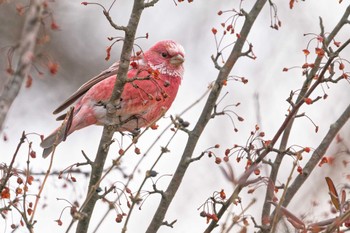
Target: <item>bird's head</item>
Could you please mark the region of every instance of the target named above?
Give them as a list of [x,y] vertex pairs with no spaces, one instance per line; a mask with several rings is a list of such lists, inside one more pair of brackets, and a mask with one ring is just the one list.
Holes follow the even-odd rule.
[[179,44],[171,40],[165,40],[157,43],[144,53],[144,57],[146,61],[151,67],[153,69],[158,70],[162,74],[166,74],[172,76],[177,76],[182,78],[184,70],[183,65],[185,53],[183,47]]

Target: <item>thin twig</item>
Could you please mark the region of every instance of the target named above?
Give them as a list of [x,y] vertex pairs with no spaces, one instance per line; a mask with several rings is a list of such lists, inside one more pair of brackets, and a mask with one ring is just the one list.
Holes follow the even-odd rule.
[[[137,202],[133,201],[126,218],[124,225],[122,229],[122,233],[125,233],[127,228],[127,225],[129,221],[131,214],[135,206],[136,203],[137,205]],[[140,194],[143,187],[150,176],[147,173],[140,185],[136,194],[135,197],[138,198]],[[153,171],[155,167],[161,158],[168,150],[163,149],[149,170],[152,171]],[[168,148],[168,147],[174,138],[178,131],[178,128],[173,134],[169,140],[164,148]]]
[[[53,150],[50,158],[50,162],[47,170],[45,174],[44,179],[41,185],[40,184],[40,188],[35,200],[32,214],[29,222],[33,225],[35,220],[34,219],[34,218],[39,201],[41,197],[41,194],[43,191],[47,180],[50,175],[56,148],[61,134],[66,134],[67,128],[68,127],[67,124],[69,125],[69,123],[73,114],[73,109],[75,108],[71,108],[66,115],[64,120],[61,125],[58,131],[56,136],[56,140],[54,143]],[[27,171],[29,171],[29,159],[28,161],[27,166]]]
[[144,3],[144,7],[147,8],[148,7],[152,7],[160,0],[153,0],[151,1],[150,1],[146,3]]
[[[125,190],[129,185],[130,183],[133,178],[132,174],[136,174],[135,173],[144,159],[149,157],[146,157],[149,153],[154,147],[159,140],[168,130],[173,124],[174,123],[170,123],[169,125],[164,128],[164,129],[157,137],[145,152],[133,169],[130,174],[131,174],[128,178],[128,179],[125,185]],[[199,98],[183,110],[178,116],[182,117],[181,116],[191,109],[202,100],[203,100],[205,96],[209,93],[210,89],[209,87]],[[101,225],[101,224],[107,217],[111,210],[110,208],[109,208],[100,220],[93,232],[93,233],[97,232],[97,231]],[[119,196],[113,201],[115,202],[119,201]]]
[[0,193],[2,192],[6,185],[6,184],[12,175],[12,173],[13,165],[15,161],[19,150],[21,146],[25,141],[26,136],[24,130],[21,137],[19,144],[18,144],[9,166],[9,167],[5,170],[4,171],[6,175],[5,177],[1,179],[0,188]]

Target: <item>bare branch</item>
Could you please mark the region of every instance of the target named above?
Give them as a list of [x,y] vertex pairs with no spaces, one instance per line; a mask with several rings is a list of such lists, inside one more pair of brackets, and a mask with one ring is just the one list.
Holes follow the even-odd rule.
[[213,62],[216,69],[220,71],[222,67],[218,64],[218,59],[221,55],[221,53],[217,53],[216,57],[215,58],[212,54],[211,58]]
[[[300,102],[306,95],[309,90],[312,81],[318,71],[322,61],[322,57],[317,56],[314,62],[314,66],[311,70],[307,76],[306,80],[304,82],[300,92],[297,98],[296,103]],[[350,14],[350,4],[346,10],[339,22],[325,40],[323,44],[324,48],[327,48],[331,42],[340,30],[346,23],[347,19]],[[266,192],[264,204],[262,212],[262,222],[269,218],[270,213],[271,209],[271,205],[267,202],[272,199],[273,190],[267,188]],[[279,149],[282,151],[286,149],[292,127],[294,122],[294,117],[288,123],[285,128],[283,132]],[[270,174],[270,178],[271,182],[275,183],[277,179],[278,172],[281,164],[284,157],[283,154],[278,153],[275,160],[273,163],[272,169]],[[324,34],[324,30],[322,20],[320,17],[320,23],[321,33],[322,37]],[[293,109],[297,109],[296,108],[295,104],[292,104]]]
[[169,223],[168,221],[163,222],[162,225],[172,228],[174,227],[174,224],[178,221],[176,219],[174,220],[173,221]]
[[22,144],[23,144],[26,137],[25,132],[23,132],[19,143],[17,146],[16,150],[13,156],[9,166],[6,170],[4,168],[4,174],[6,174],[6,176],[5,177],[1,179],[0,188],[0,194],[4,188],[5,188],[6,184],[10,178],[12,174],[12,169],[17,156],[19,150]]
[[211,114],[221,91],[223,80],[226,80],[234,65],[241,55],[243,46],[252,27],[257,17],[265,4],[267,0],[258,0],[253,7],[246,19],[240,33],[241,37],[237,39],[232,51],[225,65],[221,68],[218,76],[212,88],[207,101],[204,107],[199,119],[192,132],[190,132],[188,140],[185,149],[175,173],[166,191],[165,191],[157,210],[146,232],[151,233],[157,232],[163,221],[167,210],[180,185],[183,178],[188,168],[195,148],[199,138],[208,122],[211,118]]
[[152,0],[152,1],[145,3],[144,2],[144,6],[145,8],[149,7],[152,7],[160,0]]
[[3,92],[0,97],[0,132],[3,125],[7,114],[14,100],[17,96],[19,92],[22,85],[24,79],[29,73],[35,51],[35,47],[38,33],[40,26],[43,13],[43,6],[44,0],[32,0],[30,6],[26,15],[24,26],[22,32],[19,48],[19,58],[16,70],[13,77],[8,81],[4,88]]
[[109,11],[104,10],[103,13],[106,17],[111,26],[117,30],[125,31],[125,32],[129,29],[126,27],[117,25],[112,19],[109,13]]
[[[228,198],[226,202],[224,202],[222,206],[216,215],[219,221],[221,218],[234,201],[238,198],[239,198],[239,194],[244,187],[260,180],[261,178],[262,177],[249,181],[247,180],[250,175],[254,170],[257,167],[253,165],[247,170],[243,174],[238,180],[237,185],[234,190],[230,197]],[[218,226],[217,221],[212,220],[211,222],[204,232],[204,233],[208,233],[212,232],[212,230]]]
[[[135,166],[130,174],[135,174],[141,163],[145,158],[149,158],[147,156],[151,150],[156,144],[159,140],[167,131],[173,124],[173,122],[171,122],[158,136],[154,141],[149,147],[141,158]],[[181,116],[191,109],[197,104],[209,93],[210,89],[208,88],[199,98],[183,110],[183,111],[178,115]],[[93,232],[97,232],[98,228],[101,224],[106,218],[109,213],[110,213],[111,209],[108,209],[104,215],[99,222],[100,224],[95,228]],[[125,185],[125,187],[128,187],[133,178],[133,175],[130,175]],[[119,200],[119,197],[115,199],[115,202]],[[142,184],[139,186],[143,186]]]
[[343,126],[347,122],[350,117],[350,104],[339,118],[331,125],[329,130],[320,144],[316,149],[310,159],[307,163],[303,169],[303,173],[298,175],[294,181],[287,190],[284,201],[283,206],[287,207],[292,198],[309,176],[315,167],[319,162],[324,155],[328,148],[330,144]]
[[[125,30],[125,38],[121,54],[119,66],[117,75],[118,79],[116,80],[113,92],[109,102],[107,105],[107,118],[112,119],[114,115],[115,108],[113,107],[117,102],[122,94],[127,77],[131,54],[133,47],[136,31],[143,9],[144,0],[135,0],[129,22],[128,23],[127,30]],[[76,232],[83,233],[88,231],[90,219],[96,203],[98,199],[98,195],[96,191],[99,185],[102,175],[105,162],[109,149],[108,145],[112,138],[114,133],[115,132],[105,125],[95,160],[92,166],[91,174],[88,191],[86,199],[79,212],[83,212],[87,216],[79,221]]]

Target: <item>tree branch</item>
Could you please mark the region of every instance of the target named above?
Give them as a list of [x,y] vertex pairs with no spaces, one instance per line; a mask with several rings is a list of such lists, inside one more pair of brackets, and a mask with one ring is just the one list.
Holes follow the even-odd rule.
[[[317,56],[314,62],[315,65],[307,76],[305,81],[297,98],[296,103],[300,102],[305,96],[310,87],[311,82],[318,71],[321,65],[322,57]],[[349,17],[350,11],[350,5],[349,5],[340,20],[337,24],[332,31],[324,41],[324,48],[327,48],[331,42],[340,30],[346,23],[347,18]],[[262,211],[262,223],[264,223],[269,217],[271,209],[271,205],[267,202],[272,200],[273,193],[273,189],[267,189],[266,192],[264,204]],[[274,184],[276,183],[278,172],[283,159],[285,155],[278,153],[272,167],[270,175],[270,181]],[[280,151],[284,151],[286,149],[288,141],[294,121],[293,117],[288,124],[283,133],[281,141],[279,148]],[[322,21],[320,19],[321,36],[324,36],[324,29],[322,25]]]
[[[19,144],[18,144],[15,152],[13,156],[12,155],[12,159],[8,168],[5,167],[3,172],[5,175],[0,180],[1,180],[0,185],[0,193],[2,192],[10,178],[13,174],[13,166],[15,161],[18,154],[18,152],[20,148],[25,141],[26,137],[24,130],[21,137]],[[1,169],[1,165],[0,167]]]
[[298,175],[292,184],[287,190],[284,201],[283,206],[288,206],[288,205],[295,194],[300,188],[309,176],[315,167],[319,162],[326,152],[330,144],[336,136],[340,130],[348,120],[350,117],[350,104],[338,119],[331,125],[329,130],[324,138],[320,144],[316,149],[310,159],[307,163],[303,169],[303,173]]
[[22,85],[24,79],[29,73],[32,62],[34,55],[37,36],[40,26],[42,18],[43,12],[43,4],[44,0],[33,0],[30,5],[26,16],[18,50],[19,50],[19,58],[16,70],[13,76],[6,84],[4,88],[3,92],[0,97],[0,132],[2,128],[8,112],[13,102],[17,96],[19,92]]
[[151,233],[157,232],[164,220],[165,215],[179,187],[191,161],[192,155],[200,136],[202,133],[205,127],[211,118],[211,114],[221,91],[223,81],[226,80],[233,67],[241,55],[243,46],[252,27],[256,19],[267,0],[258,0],[246,18],[240,33],[241,38],[238,38],[228,59],[224,66],[222,67],[214,84],[198,121],[193,130],[189,133],[189,137],[185,149],[175,173],[169,185],[161,199],[160,203],[146,232]]
[[[107,118],[111,119],[114,117],[115,107],[119,100],[123,91],[126,82],[128,70],[136,32],[144,6],[144,0],[134,0],[134,3],[131,15],[126,30],[124,30],[125,34],[124,42],[121,54],[119,66],[117,75],[118,79],[116,81],[112,95],[108,104],[107,105]],[[114,132],[109,126],[104,126],[102,135],[96,157],[94,162],[92,168],[88,191],[86,199],[80,210],[84,213],[85,217],[79,220],[76,232],[83,233],[88,231],[89,223],[96,203],[98,199],[98,196],[96,190],[100,183],[106,158],[109,150],[109,144],[113,136]]]
[[148,7],[152,7],[160,0],[153,0],[151,1],[150,1],[146,3],[144,3],[144,7],[147,8]]

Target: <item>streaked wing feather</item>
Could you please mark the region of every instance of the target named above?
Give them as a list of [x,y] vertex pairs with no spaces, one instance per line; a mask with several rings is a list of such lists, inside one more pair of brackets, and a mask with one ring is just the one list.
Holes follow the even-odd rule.
[[98,75],[94,77],[87,82],[85,83],[75,92],[65,101],[57,108],[54,110],[53,114],[56,114],[62,111],[68,107],[84,94],[93,86],[99,82],[113,75],[116,75],[118,71],[119,63],[117,62],[111,66],[107,69],[103,71]]

